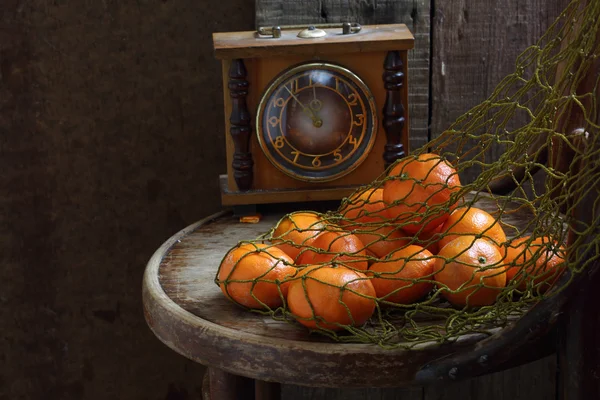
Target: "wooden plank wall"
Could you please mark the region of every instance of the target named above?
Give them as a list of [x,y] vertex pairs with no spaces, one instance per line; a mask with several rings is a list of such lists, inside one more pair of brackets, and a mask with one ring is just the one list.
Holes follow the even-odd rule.
[[[362,24],[377,23],[405,23],[415,35],[415,48],[409,55],[409,97],[411,148],[425,144],[431,137],[439,135],[452,121],[488,96],[502,77],[511,72],[517,55],[536,40],[567,4],[567,0],[468,0],[445,1],[424,0],[256,0],[256,25],[337,22],[344,20],[354,20]],[[445,386],[402,389],[327,389],[292,386],[283,386],[283,398],[288,400],[303,399],[335,399],[462,400],[545,400],[555,398],[556,361],[554,356],[536,362],[510,370]]]
[[372,24],[401,22],[407,25],[415,37],[415,49],[409,54],[409,63],[410,67],[409,76],[411,86],[409,92],[409,108],[411,135],[410,148],[419,147],[426,143],[428,134],[429,98],[430,26],[429,0],[400,1],[393,0],[256,0],[256,26],[270,26],[274,25],[331,23],[346,21],[358,22],[362,24]]
[[213,57],[211,32],[253,29],[254,2],[246,0],[222,0],[209,4],[197,0],[157,1],[119,0],[87,1],[0,0],[0,327],[0,399],[47,400],[95,400],[116,399],[139,400],[199,400],[204,367],[170,350],[151,333],[143,317],[141,285],[145,264],[161,243],[180,229],[220,209],[218,175],[225,170],[225,140],[220,62]]

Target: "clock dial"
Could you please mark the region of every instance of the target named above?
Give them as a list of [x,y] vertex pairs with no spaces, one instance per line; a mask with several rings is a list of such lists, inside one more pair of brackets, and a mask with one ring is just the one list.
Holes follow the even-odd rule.
[[327,63],[309,63],[292,68],[279,75],[267,89],[261,100],[257,116],[257,133],[260,145],[267,157],[278,169],[297,179],[308,181],[327,181],[336,179],[352,171],[368,156],[375,140],[377,123],[374,100],[367,86],[354,74],[345,68]]

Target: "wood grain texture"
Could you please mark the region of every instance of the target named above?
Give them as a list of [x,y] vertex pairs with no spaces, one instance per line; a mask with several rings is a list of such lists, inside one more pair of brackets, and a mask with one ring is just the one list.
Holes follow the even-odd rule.
[[[309,343],[314,341],[329,342],[325,337],[317,335],[309,335],[307,330],[297,325],[274,320],[269,316],[248,312],[229,301],[221,292],[214,280],[219,264],[227,252],[241,240],[250,240],[259,236],[274,227],[283,214],[275,213],[268,213],[256,224],[239,223],[236,217],[219,215],[193,227],[187,228],[176,239],[170,238],[173,245],[156,252],[161,255],[157,278],[166,296],[183,309],[202,319],[239,332],[268,337],[301,341]],[[501,220],[508,238],[514,237],[517,229],[524,229],[531,215],[527,208],[508,204]],[[498,204],[492,198],[479,195],[476,206],[495,216],[498,212]],[[151,278],[150,265],[146,273],[146,280]]]
[[[534,43],[545,28],[558,14],[567,1],[509,1],[495,2],[435,2],[433,31],[432,96],[432,135],[436,136],[458,116],[487,97],[497,82],[513,69],[515,56],[527,46]],[[343,2],[309,1],[285,2],[274,0],[257,0],[257,25],[277,22],[292,23],[333,20],[337,21],[338,15],[331,16],[330,12],[335,9],[342,18],[358,16],[358,20],[376,17],[376,9],[371,2]],[[414,69],[424,67],[429,71],[429,56],[422,59],[423,65],[415,65],[415,52],[423,50],[420,40],[429,42],[429,33],[408,24],[416,37],[415,49],[412,53],[409,67],[411,126],[411,145],[415,148],[414,139],[426,141],[429,92],[423,85],[419,91],[418,85],[427,81],[428,77],[415,74]],[[513,380],[520,383],[519,388],[533,388],[528,393],[534,393],[533,398],[539,398],[551,388],[551,383],[544,380],[532,379],[533,385],[528,382],[527,376],[534,378],[540,369],[546,369],[546,376],[551,376],[552,360],[546,359],[522,368],[515,372],[508,371],[497,374],[508,384]],[[468,384],[454,384],[456,388],[463,387],[461,398],[478,399],[473,395],[485,382],[480,378]],[[490,399],[503,398],[504,386],[500,388],[496,379],[497,389],[490,395]],[[408,6],[408,2],[388,2],[399,8]],[[416,100],[417,93],[421,93],[421,108]],[[422,120],[418,110],[424,111]],[[542,394],[535,397],[536,390]],[[424,14],[417,12],[417,18]],[[426,34],[426,39],[418,34]],[[370,10],[365,13],[363,7]],[[518,375],[524,378],[517,380]],[[423,54],[428,54],[428,48]]]
[[[241,224],[234,218],[221,214],[202,221],[183,230],[171,238],[158,249],[148,264],[144,279],[144,310],[147,322],[157,337],[174,350],[197,362],[229,372],[262,380],[330,387],[381,387],[402,385],[410,381],[415,371],[428,360],[446,350],[444,346],[413,352],[402,350],[386,350],[374,345],[358,344],[338,344],[324,337],[309,334],[302,326],[274,320],[268,316],[247,312],[226,299],[213,281],[219,262],[227,250],[241,239],[257,236],[277,220],[276,215],[264,219],[258,224]],[[476,336],[468,336],[453,345],[452,349],[460,349],[475,340]]]
[[[250,144],[254,165],[253,189],[245,193],[238,193],[234,196],[225,196],[228,204],[242,204],[250,202],[257,198],[267,201],[270,195],[262,196],[267,191],[274,189],[299,189],[316,188],[320,189],[341,188],[368,184],[385,171],[383,155],[386,142],[386,138],[383,132],[381,115],[386,96],[386,91],[382,81],[383,65],[387,52],[370,52],[330,55],[326,61],[348,66],[352,66],[353,70],[371,90],[376,105],[378,133],[374,145],[364,161],[349,173],[333,181],[306,183],[291,177],[279,170],[264,154],[256,135],[251,135]],[[255,116],[263,91],[279,73],[287,68],[313,59],[308,56],[289,56],[287,57],[274,57],[255,59],[245,59],[250,85],[247,102],[251,115]],[[231,136],[226,136],[228,179],[228,192],[234,192],[235,184],[232,167],[234,146]],[[228,131],[231,125],[228,117],[231,113],[232,108],[228,93],[225,97],[225,126]],[[304,201],[308,198],[302,193],[295,197],[287,196],[280,201]],[[330,195],[329,199],[341,199],[341,196],[337,197],[336,192],[324,191]],[[411,119],[406,114],[404,130],[407,131]],[[229,60],[223,60],[223,72],[227,71]],[[408,147],[408,138],[403,134],[404,146]],[[405,89],[402,95],[405,102],[407,94]],[[406,62],[403,58],[405,75],[406,73]],[[406,52],[401,52],[402,57],[406,58]],[[314,199],[325,199],[315,195]]]
[[246,31],[217,33],[213,34],[215,56],[220,59],[247,58],[298,56],[322,57],[335,54],[359,53],[398,50],[408,50],[414,47],[414,37],[404,24],[389,24],[385,25],[366,25],[356,34],[340,35],[340,28],[325,28],[326,36],[321,38],[306,39],[297,37],[298,30],[282,30],[282,36],[276,39],[264,36],[257,36],[255,31]]
[[[229,249],[241,240],[255,237],[271,228],[279,218],[278,214],[268,214],[257,224],[240,224],[236,218],[221,213],[188,227],[172,237],[157,250],[148,265],[145,273],[143,291],[146,320],[156,336],[172,349],[197,362],[232,373],[266,381],[273,381],[289,384],[344,388],[373,387],[378,388],[414,385],[415,374],[422,366],[450,353],[459,352],[486,335],[466,334],[450,345],[424,345],[419,350],[385,349],[375,345],[353,343],[336,343],[324,336],[310,335],[305,328],[297,324],[274,320],[270,316],[249,312],[237,306],[224,296],[214,280],[220,261]],[[522,227],[527,224],[526,210],[520,208],[513,213],[507,213],[505,222]],[[491,212],[498,207],[495,200],[481,196],[476,205]],[[388,395],[392,392],[378,391],[377,395]],[[493,328],[494,332],[503,328]]]
[[289,189],[274,190],[268,191],[264,190],[260,190],[245,192],[237,192],[229,190],[227,175],[220,176],[221,190],[221,201],[224,206],[228,206],[242,204],[246,203],[251,204],[262,204],[275,203],[296,202],[317,201],[338,200],[348,196],[355,192],[358,186],[344,186],[331,188]]
[[229,78],[228,85],[231,102],[231,113],[229,119],[231,125],[230,132],[231,138],[234,144],[233,163],[232,161],[233,176],[238,189],[242,191],[246,191],[252,187],[253,167],[253,162],[252,155],[249,150],[249,142],[252,131],[251,118],[248,109],[246,100],[248,93],[249,83],[247,79],[247,72],[243,60],[239,59],[233,59],[231,63],[228,74]]
[[384,65],[383,79],[386,92],[386,99],[383,109],[383,127],[385,131],[387,140],[383,157],[387,168],[395,161],[404,157],[408,154],[408,149],[404,150],[403,139],[405,119],[404,114],[408,104],[404,104],[404,98],[403,94],[406,89],[404,87],[405,82],[404,67],[401,54],[395,50],[387,53]]
[[[516,56],[528,46],[534,43],[568,3],[568,0],[554,0],[550,1],[530,0],[526,1],[506,0],[492,2],[484,1],[480,2],[461,0],[449,2],[436,2],[432,28],[433,34],[431,71],[432,75],[432,137],[436,137],[458,117],[489,96],[500,79],[513,71]],[[426,399],[482,398],[491,399],[545,399],[554,397],[554,368],[556,364],[552,358],[546,358],[533,364],[475,379],[469,383],[458,383],[449,388],[427,391]],[[513,384],[507,382],[516,382],[521,390],[515,393]],[[494,387],[493,391],[485,391],[489,387]],[[499,156],[497,148],[495,156]]]
[[281,400],[282,392],[281,388],[281,384],[273,382],[255,381],[255,400]]
[[252,399],[255,391],[253,380],[239,376],[230,374],[214,368],[209,368],[209,388],[210,398],[206,400],[229,400]]
[[[251,1],[225,0],[206,4],[191,0],[148,2],[130,0],[80,1],[2,0],[0,16],[0,185],[3,191],[0,201],[2,283],[0,318],[4,323],[0,349],[0,399],[90,400],[112,398],[186,400],[199,398],[202,367],[165,348],[149,331],[141,315],[140,282],[144,263],[159,244],[176,230],[220,208],[217,178],[225,169],[224,149],[219,145],[225,138],[222,110],[222,88],[216,83],[221,71],[212,54],[211,32],[253,28]],[[492,74],[512,63],[490,35],[530,44],[534,38],[527,34],[558,9],[554,1],[485,1],[467,3],[489,17],[468,39],[475,45],[466,47],[452,38],[446,38],[446,67],[454,72],[441,86],[448,95],[439,97],[436,105],[460,113],[454,102],[474,104],[481,98],[482,68]],[[429,1],[354,1],[336,7],[346,13],[365,14],[364,21],[405,22],[416,36],[416,49],[412,51],[409,80],[420,85],[411,87],[411,146],[425,142],[427,127],[429,52]],[[503,393],[543,393],[549,384],[532,373],[536,363],[520,368],[520,376],[501,375],[493,395],[484,400],[502,399]],[[284,7],[293,6],[301,12],[285,14],[290,18],[311,12],[322,20],[333,19],[328,1],[279,1],[272,13],[283,17]],[[472,64],[457,68],[474,51],[493,53],[501,66]],[[502,15],[518,10],[521,15],[516,31],[506,28],[510,24]],[[477,400],[478,389],[473,382],[462,393],[461,400]],[[352,391],[379,400],[381,392]],[[437,7],[450,10],[456,2],[436,2]],[[471,89],[467,90],[443,88],[455,82]],[[504,23],[505,28],[496,29],[494,23]],[[461,52],[447,52],[460,45]]]
[[418,148],[428,142],[429,104],[430,20],[430,2],[426,0],[403,1],[397,0],[310,0],[292,1],[272,0],[256,0],[256,26],[266,26],[292,24],[341,22],[345,20],[365,24],[380,24],[405,23],[414,36],[415,40],[415,48],[409,52],[408,67],[408,87],[409,105],[408,114],[411,118],[410,131],[410,148]]
[[0,4],[0,257],[2,337],[0,341],[0,399],[93,400],[110,399],[198,399],[204,367],[179,356],[161,344],[148,329],[141,311],[141,282],[144,265],[157,246],[182,227],[220,208],[218,177],[225,169],[224,136],[219,62],[214,59],[210,35],[215,30],[252,29],[253,3],[236,0],[223,0],[208,7],[194,0],[152,2],[129,0],[82,1],[2,0]]
[[403,389],[397,388],[371,389],[345,389],[315,388],[301,386],[283,385],[282,398],[284,400],[304,399],[319,400],[423,400],[423,389],[419,388],[407,388]]
[[[436,2],[432,29],[433,33],[431,70],[432,78],[432,94],[431,127],[432,137],[437,137],[457,118],[488,97],[502,78],[514,71],[516,57],[529,46],[535,44],[540,37],[570,1],[566,0],[526,0],[476,1],[461,0],[449,2]],[[497,159],[503,150],[498,145],[489,153],[492,159]],[[467,182],[474,178],[473,173],[465,176]]]
[[580,293],[576,294],[569,305],[568,311],[561,319],[562,324],[559,333],[558,360],[559,376],[557,400],[581,400],[590,399],[600,394],[600,314],[597,309],[597,289],[600,282],[600,274],[596,273]]
[[462,399],[477,400],[481,399],[490,400],[551,400],[555,398],[556,366],[556,356],[549,356],[539,360],[505,371],[491,374],[461,382],[444,385],[425,387],[423,400],[449,400]]
[[[35,83],[35,67],[32,62],[35,50],[30,36],[27,22],[18,11],[20,1],[9,0],[2,3],[0,17],[0,164],[2,170],[0,174],[0,264],[0,278],[3,283],[0,298],[0,317],[3,327],[2,339],[0,343],[0,398],[29,398],[42,397],[49,393],[63,366],[54,362],[61,352],[61,339],[56,331],[60,317],[43,303],[57,294],[53,283],[56,278],[56,260],[51,257],[53,245],[45,239],[55,230],[51,208],[47,205],[52,202],[53,176],[47,167],[51,162],[51,143],[39,139],[36,116],[41,110]],[[45,391],[39,391],[37,387],[43,387]]]
[[[562,316],[558,334],[558,387],[557,400],[581,400],[597,397],[600,393],[600,314],[598,310],[598,288],[600,284],[600,267],[589,266],[582,272],[585,282],[571,298],[568,306]],[[597,256],[596,244],[600,228],[598,222],[600,207],[597,202],[600,189],[600,182],[586,182],[575,183],[585,186],[585,194],[581,193],[572,200],[576,206],[573,213],[574,221],[573,232],[585,232],[585,228],[594,228],[583,240],[583,244],[577,253],[571,251],[570,258],[582,263],[587,259],[585,250]],[[596,175],[600,170],[597,153],[599,146],[597,134],[579,136],[575,142],[580,149],[586,148],[586,154],[597,155],[581,161],[578,170],[592,172]],[[598,78],[598,65],[596,61],[583,81],[584,84]],[[589,113],[597,125],[600,118],[598,111],[599,105],[595,103],[595,113]],[[594,89],[597,95],[599,87],[589,86],[580,92],[585,93]],[[572,111],[574,121],[580,118],[579,111]]]

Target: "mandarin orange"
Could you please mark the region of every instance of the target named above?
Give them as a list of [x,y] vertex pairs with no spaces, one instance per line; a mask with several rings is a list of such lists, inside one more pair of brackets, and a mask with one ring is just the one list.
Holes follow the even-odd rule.
[[475,207],[459,208],[453,211],[443,225],[441,229],[441,237],[438,243],[440,249],[453,240],[462,235],[473,235],[492,240],[496,245],[500,246],[506,242],[506,236],[504,231],[498,220],[485,211]]
[[495,302],[500,289],[506,286],[506,273],[503,264],[503,256],[498,246],[488,240],[469,236],[461,236],[447,244],[439,251],[434,268],[435,272],[434,278],[438,283],[439,293],[453,305],[463,307],[474,307],[490,305]]
[[366,249],[380,258],[401,247],[408,243],[407,235],[395,226],[386,224],[388,221],[386,210],[387,205],[383,201],[383,188],[369,188],[351,197],[344,202],[339,212],[342,216],[340,223],[341,227],[357,236],[366,247]]
[[522,237],[516,238],[507,241],[501,248],[504,253],[504,263],[506,267],[507,283],[511,281],[514,277],[522,268],[525,261],[527,249],[527,241],[530,240],[530,236],[526,236]]
[[443,224],[441,224],[431,231],[427,232],[422,232],[417,235],[417,240],[418,238],[417,244],[422,246],[433,254],[437,254],[440,248],[439,241],[441,237],[442,227],[443,229]]
[[364,244],[367,251],[369,251],[379,258],[383,258],[390,253],[408,244],[410,240],[407,234],[403,232],[399,229],[391,225],[378,225],[380,226],[367,227],[363,227],[352,230],[353,234]]
[[400,224],[400,228],[407,233],[428,232],[433,230],[446,220],[452,210],[456,207],[458,200],[452,200],[452,195],[460,190],[461,184],[458,174],[451,164],[436,154],[427,153],[416,156],[409,156],[402,160],[391,169],[384,183],[383,200],[388,206],[386,211],[389,218]]
[[[370,267],[368,275],[373,276],[371,281],[375,289],[377,296],[380,300],[403,304],[409,304],[421,298],[433,289],[433,276],[435,261],[431,252],[417,245],[409,245],[388,255],[385,260],[374,264]],[[426,279],[431,282],[418,282],[419,279]]]
[[315,237],[325,229],[326,225],[317,213],[309,212],[295,212],[285,216],[279,221],[274,230],[272,242],[276,245],[293,259],[296,259],[308,240]]
[[375,309],[375,290],[371,282],[364,274],[342,266],[328,266],[310,266],[302,273],[300,278],[292,281],[288,290],[287,303],[290,311],[297,321],[307,327],[313,329],[319,328],[334,330],[340,330],[347,326],[361,326],[370,318]]
[[257,309],[278,307],[282,305],[290,282],[285,282],[286,278],[292,278],[298,270],[293,266],[293,260],[285,253],[276,247],[263,244],[255,244],[245,243],[235,247],[228,252],[221,262],[217,275],[217,279],[222,292],[230,299],[237,303],[247,307]]
[[517,281],[519,290],[525,290],[530,285],[536,287],[539,292],[544,292],[552,286],[564,270],[564,263],[566,256],[566,249],[548,236],[540,236],[532,239],[528,236],[512,241],[510,246],[506,247],[507,254],[504,261],[507,266],[507,275],[509,279]]
[[385,210],[387,206],[383,199],[383,188],[370,188],[351,196],[343,202],[339,212],[343,218],[339,225],[352,225],[376,222],[385,222],[388,218]]
[[332,263],[343,263],[345,266],[365,271],[368,267],[365,245],[356,236],[341,229],[329,225],[327,229],[315,237],[307,240],[305,247],[300,253],[297,259],[297,265]]

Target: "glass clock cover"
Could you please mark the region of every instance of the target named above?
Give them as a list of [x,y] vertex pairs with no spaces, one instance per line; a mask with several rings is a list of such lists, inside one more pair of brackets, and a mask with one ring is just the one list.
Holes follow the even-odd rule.
[[337,65],[326,63],[307,63],[284,71],[270,84],[262,97],[257,115],[257,133],[260,146],[267,157],[279,170],[297,179],[307,181],[328,181],[336,179],[352,171],[367,157],[375,141],[377,121],[373,96],[361,79],[349,70]]

